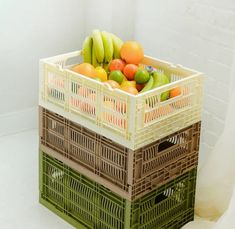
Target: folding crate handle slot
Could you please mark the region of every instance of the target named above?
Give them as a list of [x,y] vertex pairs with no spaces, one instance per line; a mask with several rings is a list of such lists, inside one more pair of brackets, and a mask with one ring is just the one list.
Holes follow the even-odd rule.
[[163,192],[159,194],[155,197],[155,205],[158,204],[168,198],[168,196],[163,193],[165,192]]
[[76,56],[70,57],[64,61],[64,66],[62,67],[66,68],[70,68],[75,65],[79,64],[83,62],[82,56],[80,55]]
[[168,140],[165,141],[161,142],[158,147],[158,151],[159,153],[176,145]]
[[52,61],[52,62],[57,68],[62,69],[66,69],[70,68],[75,65],[83,62],[82,55],[81,56],[81,51],[76,51],[60,56],[59,56],[53,60]]

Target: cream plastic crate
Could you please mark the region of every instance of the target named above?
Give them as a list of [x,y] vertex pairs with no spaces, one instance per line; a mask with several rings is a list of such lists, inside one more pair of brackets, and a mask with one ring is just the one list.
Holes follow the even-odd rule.
[[[112,89],[107,85],[74,72],[70,70],[72,66],[82,62],[81,54],[80,50],[70,53],[40,60],[40,87],[39,104],[43,107],[59,114],[70,120],[82,125],[130,149],[135,150],[177,131],[183,128],[200,121],[201,117],[203,81],[203,74],[199,72],[150,57],[145,56],[142,63],[148,65],[155,67],[157,71],[162,72],[170,78],[171,83],[147,92],[139,94],[135,96],[128,94],[118,89]],[[181,87],[181,93],[176,97],[164,101],[160,101],[161,93],[177,87]]]

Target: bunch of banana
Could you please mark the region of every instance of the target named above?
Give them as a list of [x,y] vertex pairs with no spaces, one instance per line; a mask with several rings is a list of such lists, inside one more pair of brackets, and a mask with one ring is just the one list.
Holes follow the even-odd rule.
[[123,43],[123,41],[115,35],[107,32],[105,31],[100,32],[99,30],[93,30],[92,34],[90,36],[86,37],[83,44],[82,53],[84,62],[92,64],[94,67],[101,66],[107,66],[108,63],[113,59],[120,58],[120,50]]
[[[146,83],[144,87],[141,91],[141,93],[144,92],[148,91],[157,87],[159,87],[166,84],[170,83],[169,79],[166,75],[161,73],[162,74],[160,74],[155,71],[154,71],[150,77],[149,81]],[[168,91],[161,93],[161,101],[164,101],[168,99],[169,97],[169,91]]]

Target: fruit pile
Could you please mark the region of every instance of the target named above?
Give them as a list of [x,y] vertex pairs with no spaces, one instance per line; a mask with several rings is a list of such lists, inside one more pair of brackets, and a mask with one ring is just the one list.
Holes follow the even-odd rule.
[[[142,46],[135,41],[130,41],[124,42],[114,34],[104,31],[94,30],[91,35],[86,38],[83,44],[82,54],[83,56],[83,63],[80,64],[73,67],[72,70],[76,72],[109,85],[113,88],[117,88],[130,94],[135,95],[142,93],[169,83],[169,78],[164,74],[157,72],[157,70],[151,66],[146,66],[140,63],[144,57],[144,52]],[[161,94],[161,102],[169,98],[177,96],[181,93],[179,87],[173,91],[167,91]]]

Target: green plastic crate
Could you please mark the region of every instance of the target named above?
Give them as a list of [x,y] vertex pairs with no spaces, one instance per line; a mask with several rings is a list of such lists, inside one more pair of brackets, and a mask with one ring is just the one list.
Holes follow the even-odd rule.
[[44,152],[40,152],[40,202],[54,212],[77,228],[104,229],[156,229],[154,228],[177,229],[193,219],[196,179],[196,169],[191,170],[183,175],[138,199],[135,201],[131,202],[115,194],[103,186],[74,171],[63,163],[48,155]]

